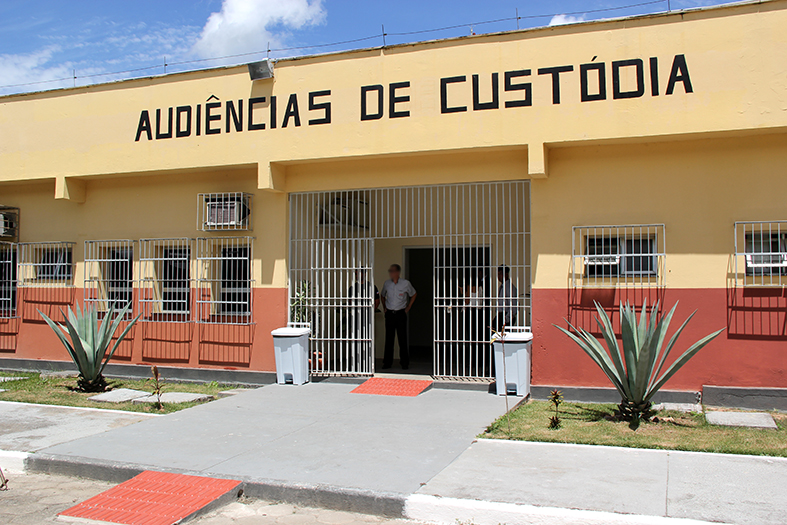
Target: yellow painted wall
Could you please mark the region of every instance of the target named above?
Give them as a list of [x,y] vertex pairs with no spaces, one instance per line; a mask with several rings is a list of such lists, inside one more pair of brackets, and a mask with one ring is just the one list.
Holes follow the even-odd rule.
[[[245,67],[181,74],[52,92],[0,98],[0,178],[12,180],[123,173],[259,163],[266,184],[269,163],[468,148],[528,145],[540,151],[540,144],[770,128],[787,126],[785,107],[787,46],[787,1],[776,0],[743,6],[542,29],[346,53],[277,62],[274,81],[250,81]],[[224,101],[277,94],[281,119],[288,94],[298,93],[303,126],[205,136],[134,142],[140,111],[189,104],[204,104],[212,94]],[[582,103],[579,99],[579,65],[585,63],[617,60],[658,57],[661,95],[611,100],[611,72],[607,72],[608,100]],[[467,82],[450,87],[451,104],[471,103],[470,74],[480,74],[482,100],[488,96],[491,73],[504,71],[532,69],[533,106],[440,114],[439,78],[467,74]],[[409,118],[359,121],[360,85],[410,81]],[[308,126],[305,121],[322,113],[306,111],[308,91],[331,89],[333,123]],[[663,95],[674,55],[685,54],[695,93],[685,94],[680,83],[673,95]],[[551,75],[536,75],[538,68],[573,64],[574,72],[563,74],[561,104],[552,104]],[[502,93],[500,103],[520,97],[520,93]],[[532,169],[538,171],[539,158],[531,156]],[[621,82],[627,90],[632,84],[626,74]]]
[[559,148],[551,152],[551,174],[548,180],[532,180],[532,250],[537,255],[534,261],[534,288],[566,288],[569,279],[572,226],[597,225],[665,224],[666,242],[666,285],[673,288],[724,288],[728,283],[728,266],[734,250],[734,221],[787,220],[787,133],[776,135],[659,143]]
[[[254,278],[256,287],[286,286],[286,245],[287,241],[286,218],[287,202],[286,195],[256,190],[256,171],[247,169],[170,175],[91,179],[87,185],[87,198],[84,204],[52,199],[54,185],[51,181],[3,186],[2,204],[21,208],[20,242],[73,241],[76,267],[74,283],[81,287],[83,282],[84,241],[182,237],[254,236]],[[197,193],[223,191],[248,191],[253,193],[253,230],[216,233],[197,231]],[[135,248],[135,261],[139,259],[139,244]]]
[[[256,191],[272,184],[284,192],[541,177],[533,181],[533,245],[536,288],[566,287],[571,226],[592,223],[666,222],[669,287],[724,287],[734,219],[784,218],[784,131],[787,127],[787,0],[775,0],[756,4],[542,29],[280,61],[273,80],[251,82],[245,67],[218,69],[51,92],[0,97],[0,203],[22,208],[22,241],[77,240],[75,260],[80,262],[83,239],[195,236],[196,194],[201,191],[248,191],[254,193],[255,278],[260,286],[286,286],[287,228],[287,193]],[[134,142],[140,112],[186,105],[203,105],[212,94],[224,101],[277,95],[279,128],[225,133],[223,108],[220,134]],[[481,100],[488,99],[491,73],[500,73],[501,107],[522,93],[503,93],[504,71],[531,69],[533,106],[440,114],[440,78],[467,74],[467,82],[450,85],[450,104],[471,104],[471,74],[480,74]],[[410,80],[408,118],[359,120],[360,86]],[[660,96],[651,96],[648,73],[644,97],[612,100],[611,62],[615,60],[659,58]],[[605,62],[608,100],[580,102],[579,64]],[[331,89],[332,124],[309,126],[307,120],[322,113],[307,111],[309,91]],[[681,82],[672,96],[664,93],[674,55],[685,54],[694,91],[686,94]],[[54,199],[56,182],[65,197],[64,177],[85,180],[85,203]],[[562,76],[560,105],[552,104],[551,76],[537,74],[537,69],[568,64],[575,70]],[[280,128],[289,94],[298,93],[303,126]],[[548,144],[548,173],[540,173],[541,144]],[[624,74],[623,85],[629,89],[633,80]],[[266,122],[265,105],[260,105],[260,119]],[[73,185],[77,198],[83,186]]]

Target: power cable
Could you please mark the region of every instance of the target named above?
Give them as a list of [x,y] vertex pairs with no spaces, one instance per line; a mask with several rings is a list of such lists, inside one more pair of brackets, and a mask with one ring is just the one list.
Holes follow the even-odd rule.
[[307,49],[317,49],[378,39],[382,37],[385,46],[385,36],[406,36],[444,31],[510,21],[516,21],[518,26],[519,20],[547,18],[561,15],[568,16],[615,11],[657,4],[669,3],[669,0],[650,0],[648,1],[613,7],[571,12],[529,15],[519,16],[517,10],[517,16],[477,22],[447,26],[439,28],[402,32],[385,32],[384,27],[382,34],[335,42],[328,43],[263,50],[216,57],[181,61],[136,68],[113,72],[99,73],[69,77],[0,86],[0,89],[4,89],[29,86],[74,80],[78,78],[85,78],[108,77],[157,69],[162,67],[193,64],[244,57],[274,52],[296,51]]

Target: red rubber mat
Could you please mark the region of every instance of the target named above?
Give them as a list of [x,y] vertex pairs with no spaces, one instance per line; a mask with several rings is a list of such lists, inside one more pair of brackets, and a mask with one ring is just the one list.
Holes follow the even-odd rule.
[[350,393],[395,396],[413,397],[417,396],[432,385],[432,381],[424,380],[395,379],[389,378],[380,378],[374,377],[369,379],[350,392]]
[[61,513],[59,515],[106,522],[130,525],[173,525],[239,486],[240,481],[183,475],[149,471],[145,471],[137,476],[75,506]]

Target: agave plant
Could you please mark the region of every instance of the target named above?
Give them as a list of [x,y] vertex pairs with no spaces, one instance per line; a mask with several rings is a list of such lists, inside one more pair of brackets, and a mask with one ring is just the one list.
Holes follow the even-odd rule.
[[602,370],[623,397],[619,407],[619,417],[636,425],[642,417],[648,417],[651,413],[651,399],[668,380],[702,348],[723,331],[719,330],[697,341],[667,367],[667,360],[678,338],[696,311],[691,314],[664,346],[669,326],[677,307],[677,303],[666,315],[659,315],[658,301],[648,317],[647,304],[643,306],[638,323],[635,309],[628,302],[620,306],[622,347],[619,344],[609,316],[596,301],[595,305],[599,315],[596,320],[607,346],[608,352],[597,338],[584,329],[568,324],[570,330],[555,325],[581,347]]
[[74,311],[67,309],[67,315],[61,310],[65,321],[62,325],[54,322],[47,316],[39,311],[42,317],[53,330],[68,351],[79,371],[78,388],[86,392],[100,392],[106,389],[107,383],[103,376],[104,369],[118,347],[140,316],[136,317],[129,323],[112,344],[113,337],[130,306],[125,307],[113,318],[115,311],[112,305],[103,320],[99,322],[97,309],[86,306],[83,311],[77,303]]

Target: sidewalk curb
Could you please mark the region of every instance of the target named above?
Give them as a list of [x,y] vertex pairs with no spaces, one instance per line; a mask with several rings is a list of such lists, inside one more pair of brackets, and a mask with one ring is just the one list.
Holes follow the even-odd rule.
[[24,452],[10,451],[0,450],[0,468],[5,473],[24,473],[26,470],[26,460],[30,455],[30,453]]
[[472,523],[476,525],[498,525],[502,523],[509,525],[723,525],[717,522],[713,523],[691,519],[626,514],[598,511],[535,506],[531,505],[442,497],[423,494],[413,494],[407,498],[404,510],[404,517],[415,521],[449,525],[460,523]]
[[[242,482],[241,489],[249,497],[292,504],[395,518],[403,518],[407,495],[378,491],[337,487],[331,485],[291,483],[280,481],[236,476],[231,478]],[[26,471],[79,477],[116,483],[127,481],[145,470],[162,470],[158,468],[134,464],[97,461],[86,458],[43,454],[29,454],[24,461]],[[199,476],[214,476],[228,478],[225,474],[167,468],[167,472]]]
[[[724,525],[699,520],[658,516],[637,515],[598,511],[536,506],[532,505],[443,497],[424,494],[404,494],[339,487],[321,484],[305,484],[244,477],[232,477],[243,483],[238,488],[249,497],[270,501],[395,518],[403,518],[425,523],[452,525],[459,523],[472,523],[476,525],[497,525],[504,523],[511,525]],[[41,454],[16,453],[19,462],[24,462],[27,471],[72,476],[118,483],[128,480],[145,470],[157,470],[156,468],[133,464],[98,461],[86,458]],[[169,472],[200,476],[228,476],[208,472],[177,469],[165,469]]]

